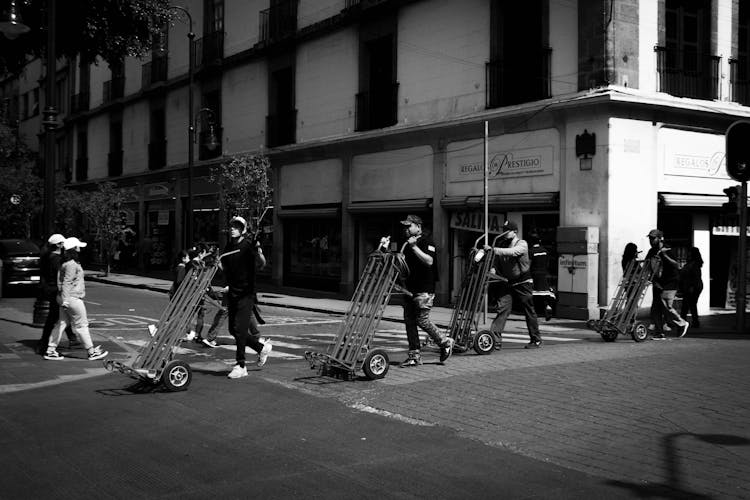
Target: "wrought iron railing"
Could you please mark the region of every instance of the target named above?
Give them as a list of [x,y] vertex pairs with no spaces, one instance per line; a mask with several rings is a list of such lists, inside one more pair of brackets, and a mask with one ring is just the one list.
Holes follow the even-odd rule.
[[217,32],[206,33],[202,38],[195,40],[195,66],[196,68],[217,62],[222,60],[224,55],[224,44],[225,32],[215,31]]
[[486,63],[486,108],[493,108],[529,102],[549,98],[551,94],[551,48],[544,47],[539,49],[525,52],[527,56],[523,62],[500,59]]
[[273,147],[295,143],[296,139],[296,121],[297,109],[293,109],[266,116],[267,147]]
[[730,100],[744,105],[750,105],[750,58],[744,57],[742,58],[729,60],[730,74]]
[[397,121],[398,94],[399,82],[393,82],[390,85],[372,89],[358,93],[355,97],[356,103],[356,130],[360,131],[376,129],[394,125]]
[[166,148],[167,140],[157,140],[149,143],[148,150],[148,168],[151,170],[155,170],[163,168],[166,164]]
[[655,50],[657,58],[658,91],[681,97],[713,100],[719,98],[718,92],[719,88],[719,69],[721,57],[695,51],[671,49],[663,46],[656,46]]
[[265,42],[275,41],[294,34],[297,29],[297,20],[298,0],[286,0],[260,12],[260,41]]

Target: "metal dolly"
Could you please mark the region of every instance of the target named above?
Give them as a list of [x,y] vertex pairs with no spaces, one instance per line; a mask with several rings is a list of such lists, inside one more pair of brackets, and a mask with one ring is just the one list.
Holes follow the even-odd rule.
[[[477,354],[484,355],[492,353],[495,346],[495,338],[490,330],[484,330],[478,331],[478,323],[477,318],[486,293],[488,284],[494,281],[505,281],[503,278],[492,273],[492,268],[494,253],[486,254],[484,250],[477,247],[478,243],[485,238],[483,234],[474,242],[456,303],[452,313],[450,324],[450,335],[454,340],[454,349],[458,352],[465,352],[472,348]],[[492,248],[494,248],[498,239],[506,233],[502,233],[493,239]]]
[[116,370],[133,378],[156,385],[160,383],[170,392],[186,391],[192,380],[192,372],[189,364],[184,361],[173,359],[175,349],[188,330],[197,310],[197,306],[205,294],[218,269],[218,265],[212,265],[201,268],[196,268],[183,280],[163,312],[156,326],[149,325],[150,341],[140,348],[131,364],[108,360],[104,364],[109,371]]
[[587,325],[598,332],[604,341],[611,342],[615,341],[619,335],[630,334],[635,342],[642,342],[648,338],[648,331],[647,324],[636,320],[638,307],[641,303],[655,272],[649,262],[633,260],[625,270],[622,278],[617,287],[613,298],[601,319],[588,321]]
[[312,369],[318,369],[321,375],[343,376],[347,380],[353,379],[355,373],[361,369],[369,380],[383,379],[389,370],[389,357],[385,349],[373,349],[371,344],[376,330],[394,289],[407,293],[396,282],[408,274],[408,269],[402,252],[385,252],[381,250],[385,244],[381,241],[381,246],[369,256],[350,303],[344,319],[335,337],[324,353],[309,351],[305,352],[305,357],[309,362]]

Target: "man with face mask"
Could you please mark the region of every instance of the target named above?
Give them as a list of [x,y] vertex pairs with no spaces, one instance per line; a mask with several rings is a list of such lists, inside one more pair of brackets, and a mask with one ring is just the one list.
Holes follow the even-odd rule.
[[[539,333],[538,322],[533,301],[533,279],[530,272],[530,260],[527,242],[517,237],[518,225],[511,221],[506,221],[503,227],[504,235],[499,246],[494,248],[495,260],[494,266],[498,275],[508,281],[495,287],[492,299],[496,302],[497,314],[490,328],[496,340],[496,345],[501,345],[501,335],[504,330],[507,319],[511,311],[514,297],[523,309],[530,338],[530,342],[525,346],[526,350],[540,348],[543,342]],[[485,252],[493,251],[492,247],[485,245]]]
[[247,345],[258,353],[257,366],[264,366],[272,349],[271,340],[261,341],[254,310],[255,304],[255,287],[256,267],[263,267],[266,261],[259,242],[247,239],[247,224],[244,218],[238,216],[231,219],[229,233],[230,239],[221,258],[220,264],[227,282],[227,301],[229,332],[236,340],[236,364],[228,376],[231,379],[246,377],[248,373],[245,364],[245,346]]
[[441,363],[446,361],[452,354],[453,340],[441,334],[436,327],[430,320],[429,314],[432,307],[435,293],[435,283],[437,279],[436,262],[436,248],[433,242],[424,237],[422,231],[422,219],[415,215],[408,215],[406,219],[401,221],[405,228],[407,243],[404,249],[404,257],[409,269],[409,274],[405,282],[405,287],[412,296],[404,296],[404,318],[409,348],[408,357],[400,366],[407,367],[422,365],[418,327],[425,331],[441,350],[440,357]]

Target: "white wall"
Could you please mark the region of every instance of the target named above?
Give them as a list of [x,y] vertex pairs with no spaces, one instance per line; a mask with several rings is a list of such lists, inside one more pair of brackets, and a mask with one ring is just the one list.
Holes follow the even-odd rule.
[[88,180],[100,179],[108,176],[109,131],[109,114],[100,114],[90,119],[88,125]]
[[149,116],[149,107],[147,101],[139,101],[133,105],[126,107],[123,111],[123,174],[133,174],[148,171]]
[[[302,28],[311,25],[340,13],[345,6],[345,0],[300,0],[298,4],[298,28]],[[268,0],[266,0],[266,7],[261,7],[262,10],[268,7]]]
[[262,149],[265,143],[265,123],[268,112],[267,99],[267,72],[265,60],[257,60],[249,64],[228,70],[224,73],[222,83],[222,122],[224,138],[223,152],[229,154],[246,151],[256,151]]
[[226,57],[250,48],[258,42],[259,36],[260,17],[259,12],[267,8],[269,4],[268,0],[225,0],[225,16],[224,21],[225,33],[224,51]]
[[646,91],[656,91],[657,85],[656,55],[653,48],[658,44],[658,2],[655,0],[644,0],[639,2],[639,73],[638,77],[639,81],[638,89]]
[[551,93],[554,96],[578,91],[578,0],[557,0],[549,3],[549,44],[552,49],[551,70]]

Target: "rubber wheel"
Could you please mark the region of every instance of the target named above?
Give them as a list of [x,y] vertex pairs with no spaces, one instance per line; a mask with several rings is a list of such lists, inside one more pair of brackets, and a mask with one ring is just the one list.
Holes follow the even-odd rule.
[[485,355],[490,354],[494,351],[495,343],[495,339],[493,334],[488,330],[480,330],[476,335],[474,339],[473,346],[476,353],[480,355]]
[[374,349],[367,354],[364,360],[362,368],[366,377],[371,380],[383,379],[389,370],[389,358],[387,352],[382,349]]
[[167,365],[163,372],[161,379],[164,386],[168,391],[172,392],[185,391],[189,386],[192,380],[192,372],[189,365],[186,362],[178,360],[174,360],[167,364]]
[[638,321],[633,325],[631,335],[634,341],[638,342],[642,342],[647,339],[649,334],[647,326],[645,323]]
[[613,342],[617,339],[618,333],[616,330],[603,330],[600,334],[602,338],[605,342]]

